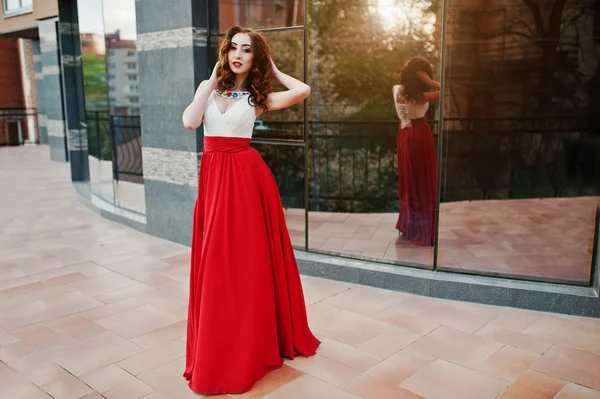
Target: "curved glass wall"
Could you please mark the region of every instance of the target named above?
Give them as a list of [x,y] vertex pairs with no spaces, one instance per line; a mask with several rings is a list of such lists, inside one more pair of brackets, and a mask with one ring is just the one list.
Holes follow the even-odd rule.
[[[269,113],[256,123],[254,143],[273,171],[280,188],[292,240],[298,249],[415,267],[572,284],[589,285],[592,271],[597,208],[600,195],[600,69],[599,64],[600,14],[593,0],[551,0],[547,9],[522,0],[456,0],[445,4],[438,0],[322,0],[305,3],[296,1],[214,1],[210,3],[210,41],[214,56],[225,31],[235,23],[265,31],[280,69],[311,84],[312,94],[307,101],[288,110]],[[392,93],[404,63],[413,56],[425,57],[432,66],[434,80],[444,81],[440,104],[431,103],[425,118],[434,149],[420,161],[421,148],[401,146],[402,135]],[[423,243],[397,231],[419,216],[416,208],[431,214],[433,240]],[[434,184],[434,197],[427,193],[427,206],[408,207],[402,202],[423,198],[421,175]]]
[[136,41],[136,17],[134,0],[87,0],[78,2],[79,29],[81,46],[86,124],[88,134],[90,177],[92,190],[95,194],[116,205],[140,213],[145,213],[145,205],[141,148],[141,133]]
[[441,164],[442,172],[438,268],[443,269],[539,280],[586,284],[590,281],[598,200],[600,193],[600,104],[598,51],[600,16],[593,0],[553,0],[540,4],[519,0],[472,1],[457,0],[449,3],[445,100]]

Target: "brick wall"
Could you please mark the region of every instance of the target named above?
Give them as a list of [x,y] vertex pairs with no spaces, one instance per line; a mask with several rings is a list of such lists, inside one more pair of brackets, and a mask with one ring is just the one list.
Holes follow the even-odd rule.
[[2,89],[0,92],[0,108],[15,107],[25,107],[25,102],[23,96],[23,90],[21,78],[21,71],[18,38],[6,38],[0,37],[0,86]]
[[[14,38],[4,38],[0,37],[0,86],[3,90],[0,90],[0,108],[12,108],[25,107],[25,101],[23,95],[23,91],[21,75],[21,68],[18,39]],[[9,141],[10,135],[14,135],[14,130],[11,130],[11,125],[0,119],[0,145],[6,145]]]

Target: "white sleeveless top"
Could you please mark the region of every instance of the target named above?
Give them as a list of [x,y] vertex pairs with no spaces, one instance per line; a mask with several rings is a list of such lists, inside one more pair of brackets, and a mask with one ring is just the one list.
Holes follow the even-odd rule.
[[249,98],[245,97],[229,105],[226,111],[222,114],[214,98],[214,91],[210,96],[204,114],[203,122],[205,136],[211,136],[243,138],[251,138],[253,133],[254,125],[256,118],[255,107],[249,104]]
[[400,120],[402,128],[412,126],[411,120],[418,119],[425,117],[429,107],[429,103],[427,102],[423,104],[418,104],[407,99],[403,97],[404,101],[405,102],[399,103],[396,101],[396,97],[397,89],[394,89],[394,101],[396,108],[397,114]]

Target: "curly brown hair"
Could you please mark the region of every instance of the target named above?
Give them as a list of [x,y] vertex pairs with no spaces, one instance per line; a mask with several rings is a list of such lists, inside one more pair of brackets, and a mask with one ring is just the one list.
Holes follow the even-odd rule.
[[413,57],[404,64],[400,77],[400,82],[404,89],[404,97],[410,101],[416,102],[422,99],[424,93],[430,91],[431,87],[418,78],[417,73],[420,71],[424,71],[431,79],[433,76],[432,65],[425,59],[420,57]]
[[217,73],[218,87],[221,90],[228,90],[235,85],[236,74],[230,69],[228,61],[228,54],[231,47],[232,40],[235,35],[239,33],[245,33],[250,36],[254,55],[253,64],[246,81],[246,89],[250,92],[249,101],[251,105],[261,107],[266,111],[268,111],[266,104],[268,94],[272,91],[271,86],[274,75],[271,63],[271,51],[264,35],[260,32],[251,29],[234,26],[228,32],[220,48]]

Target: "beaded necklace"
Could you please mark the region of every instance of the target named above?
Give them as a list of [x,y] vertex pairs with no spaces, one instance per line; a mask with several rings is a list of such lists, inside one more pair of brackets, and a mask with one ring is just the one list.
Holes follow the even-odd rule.
[[216,94],[222,97],[226,98],[230,98],[237,99],[246,97],[250,95],[250,92],[246,91],[233,91],[231,90],[223,91],[217,88],[215,91]]

